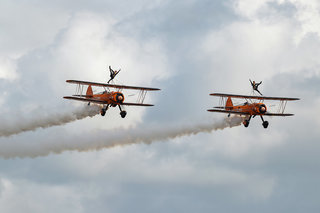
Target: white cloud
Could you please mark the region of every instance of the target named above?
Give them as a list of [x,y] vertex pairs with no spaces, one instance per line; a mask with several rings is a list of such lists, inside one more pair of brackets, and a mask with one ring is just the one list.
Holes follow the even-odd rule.
[[150,85],[150,82],[155,79],[162,79],[168,76],[168,72],[166,68],[166,58],[160,43],[155,39],[140,41],[135,40],[128,35],[118,32],[115,26],[117,22],[111,18],[86,12],[77,14],[73,18],[68,29],[63,35],[61,41],[53,51],[53,53],[56,58],[55,69],[59,72],[66,72],[64,76],[99,81],[108,81],[108,64],[117,69],[121,68],[122,72],[117,77],[128,84],[131,83],[140,84],[142,83]]
[[320,2],[316,0],[310,0],[306,1],[302,0],[264,0],[260,1],[248,0],[236,0],[234,3],[234,8],[237,13],[242,16],[251,20],[255,20],[256,21],[259,17],[264,19],[266,18],[262,14],[266,15],[269,20],[274,15],[278,15],[272,7],[274,4],[279,6],[283,5],[285,6],[292,5],[295,9],[293,18],[296,23],[296,31],[294,37],[295,43],[298,44],[304,37],[310,33],[315,33],[320,37]]
[[297,42],[302,41],[300,40],[309,33],[316,33],[320,38],[320,2],[316,0],[310,0],[306,1],[300,0],[288,0],[288,2],[293,3],[296,8],[297,11],[295,16],[300,23],[301,25],[301,32],[296,36],[296,40]]
[[[122,70],[118,77],[120,83],[160,87],[168,85],[163,81],[170,78],[169,69],[178,81],[172,82],[172,90],[164,90],[160,92],[163,98],[162,108],[153,108],[157,115],[149,115],[147,124],[143,116],[148,109],[128,108],[128,119],[121,119],[116,108],[108,111],[106,117],[96,117],[75,122],[64,126],[24,133],[10,138],[1,138],[3,156],[11,151],[18,155],[24,152],[43,152],[40,142],[52,141],[54,146],[66,146],[78,148],[82,145],[76,136],[86,134],[86,140],[97,142],[101,137],[96,130],[100,129],[107,138],[114,127],[148,126],[150,121],[165,126],[160,117],[168,116],[169,123],[186,123],[193,124],[208,119],[207,107],[213,100],[208,97],[209,90],[249,92],[248,78],[264,80],[265,91],[290,95],[294,93],[303,96],[309,93],[308,83],[297,85],[292,75],[304,82],[319,75],[318,53],[320,48],[316,25],[308,19],[317,15],[300,6],[302,13],[291,11],[290,17],[286,17],[276,3],[282,4],[309,5],[314,11],[318,3],[295,1],[235,1],[230,20],[219,24],[219,30],[209,22],[201,26],[201,33],[192,31],[198,28],[165,28],[166,23],[171,24],[178,18],[178,24],[186,23],[183,17],[190,17],[190,11],[203,21],[217,16],[203,16],[203,3],[188,1],[187,11],[174,12],[169,1],[158,1],[154,4],[141,1],[129,2],[65,2],[56,4],[47,2],[40,5],[45,8],[41,13],[33,3],[28,8],[39,20],[35,25],[42,26],[29,32],[33,41],[22,40],[24,28],[14,28],[15,18],[8,21],[6,32],[18,41],[24,41],[15,47],[12,41],[2,55],[3,60],[10,59],[11,69],[23,78],[14,78],[19,84],[4,83],[3,89],[10,102],[1,100],[8,106],[1,106],[1,110],[21,122],[24,117],[43,117],[42,110],[47,110],[44,115],[56,114],[73,104],[62,100],[61,96],[72,94],[75,88],[66,84],[65,79],[106,81],[108,76],[107,68],[109,64]],[[314,128],[303,128],[311,123],[319,125],[316,116],[308,112],[316,111],[319,101],[316,97],[314,101],[296,103],[291,110],[298,115],[287,119],[273,119],[268,130],[263,129],[259,118],[254,119],[248,129],[241,127],[167,141],[150,145],[132,145],[88,152],[66,152],[33,159],[19,159],[1,160],[0,212],[21,212],[21,207],[26,212],[82,212],[126,212],[127,208],[142,208],[148,212],[162,212],[168,210],[168,205],[177,212],[194,212],[193,206],[201,207],[203,212],[224,211],[230,205],[229,213],[237,209],[243,212],[250,212],[252,206],[261,206],[267,211],[278,207],[295,208],[295,203],[283,204],[288,196],[305,203],[300,194],[311,196],[295,186],[282,184],[290,180],[298,186],[307,181],[287,171],[289,166],[294,174],[304,172],[310,182],[307,186],[315,184],[318,179],[309,174],[318,171],[316,164],[318,153],[309,143],[317,135]],[[162,24],[145,22],[155,13],[164,14],[172,9],[169,17],[163,16]],[[171,94],[181,107],[177,110],[169,106],[168,99]],[[59,15],[64,14],[54,25],[44,25],[48,13],[51,21]],[[128,33],[127,23],[138,26],[133,34]],[[151,96],[150,102],[157,101],[159,92]],[[317,94],[317,86],[312,86],[312,94]],[[26,115],[19,119],[19,113],[25,111]],[[185,41],[175,46],[180,37]],[[176,114],[178,110],[183,113],[180,119]],[[310,207],[318,207],[318,202],[313,202]],[[146,35],[144,29],[154,32]],[[294,40],[305,31],[300,40]],[[23,5],[18,9],[25,13]],[[199,49],[192,48],[201,44]],[[168,46],[161,41],[168,41]],[[19,150],[13,148],[19,145]]]
[[[0,78],[8,80],[14,80],[19,76],[19,72],[17,71],[19,59],[37,48],[44,47],[52,42],[57,34],[65,25],[68,19],[68,15],[63,11],[59,11],[44,7],[36,6],[32,4],[21,2],[20,3],[5,0],[0,2],[0,17],[2,29],[0,33],[0,43],[1,47],[0,54]],[[46,19],[42,17],[46,15]]]
[[[213,79],[219,79],[215,84],[217,88],[233,90],[237,88],[244,88],[242,82],[248,82],[248,78],[259,80],[268,79],[277,74],[287,72],[297,72],[306,71],[304,75],[318,75],[320,66],[318,58],[320,39],[312,33],[317,32],[316,28],[311,29],[302,33],[301,28],[300,13],[304,9],[298,7],[297,12],[292,14],[292,17],[279,16],[266,13],[261,13],[258,11],[262,10],[272,11],[270,3],[273,1],[260,1],[248,7],[249,1],[237,1],[236,11],[248,19],[235,21],[232,23],[223,27],[219,30],[212,30],[206,37],[203,42],[201,47],[204,54],[210,62],[210,70],[221,70],[218,76],[216,72],[207,73]],[[248,93],[249,86],[246,90],[241,90],[242,93]],[[299,40],[295,39],[299,36]]]
[[267,3],[274,1],[272,0],[262,0],[258,1],[252,0],[235,0],[233,5],[235,10],[238,14],[247,18],[254,19],[255,19],[258,13],[262,10],[267,8]]
[[1,57],[0,55],[0,79],[12,80],[16,79],[17,75],[16,68],[17,68],[16,61],[7,57]]

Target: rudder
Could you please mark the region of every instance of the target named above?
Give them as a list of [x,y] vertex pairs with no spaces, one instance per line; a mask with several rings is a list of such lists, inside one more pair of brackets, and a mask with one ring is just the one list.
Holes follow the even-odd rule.
[[88,97],[92,97],[93,95],[93,93],[91,85],[89,85],[87,89],[86,96]]
[[225,106],[226,110],[232,110],[233,108],[233,103],[230,96],[229,98],[228,96],[227,102],[226,100],[226,105]]

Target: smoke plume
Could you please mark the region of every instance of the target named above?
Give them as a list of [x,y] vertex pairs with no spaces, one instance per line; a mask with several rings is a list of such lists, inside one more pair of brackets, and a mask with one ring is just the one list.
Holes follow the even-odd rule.
[[57,134],[53,137],[49,137],[45,140],[40,140],[35,137],[33,141],[25,142],[16,140],[1,144],[0,156],[4,158],[25,157],[32,157],[45,156],[51,153],[61,153],[65,151],[75,151],[84,152],[94,150],[99,150],[116,146],[120,146],[132,144],[137,144],[141,143],[146,144],[150,144],[157,141],[165,141],[185,136],[195,135],[204,132],[208,133],[217,130],[240,125],[243,119],[237,116],[233,116],[219,121],[197,124],[193,123],[189,126],[173,127],[168,126],[162,127],[157,126],[139,127],[130,129],[102,130],[97,130],[94,132],[84,132],[77,135],[69,135],[66,133]]
[[33,131],[39,128],[46,128],[54,126],[62,125],[73,121],[83,119],[87,117],[92,117],[99,113],[100,107],[96,105],[89,106],[85,105],[74,109],[69,109],[72,111],[67,111],[61,112],[61,110],[58,112],[54,112],[46,110],[38,110],[35,112],[29,114],[29,118],[26,118],[22,115],[8,115],[11,117],[7,118],[2,118],[2,121],[0,125],[0,137],[6,136],[5,137],[17,134],[28,131]]

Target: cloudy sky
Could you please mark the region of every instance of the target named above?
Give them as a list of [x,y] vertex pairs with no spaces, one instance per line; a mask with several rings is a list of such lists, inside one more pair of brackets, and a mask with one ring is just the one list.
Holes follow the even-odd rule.
[[[0,117],[0,212],[112,212],[316,212],[320,211],[320,157],[319,132],[320,124],[318,111],[320,106],[320,2],[316,0],[200,0],[111,1],[107,0],[78,1],[2,0],[0,4]],[[130,85],[160,87],[161,91],[148,94],[147,102],[156,104],[151,108],[127,107],[128,116],[122,120],[117,109],[110,109],[104,118],[96,114],[96,109],[61,98],[74,93],[75,87],[64,82],[68,79],[104,82],[108,80],[108,65],[121,70],[116,82]],[[225,115],[210,113],[205,110],[219,103],[218,99],[208,96],[212,92],[221,92],[251,94],[248,78],[263,82],[260,88],[263,95],[299,97],[301,101],[287,104],[287,112],[296,114],[288,118],[267,118],[270,124],[268,129],[264,129],[259,118],[253,119],[249,128],[245,128],[236,120],[226,122]]]

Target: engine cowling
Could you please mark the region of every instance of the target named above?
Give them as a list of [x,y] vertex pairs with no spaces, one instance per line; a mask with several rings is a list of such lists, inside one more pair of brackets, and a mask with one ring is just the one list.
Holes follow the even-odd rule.
[[124,99],[124,95],[123,94],[118,92],[118,94],[117,92],[114,96],[114,101],[118,103],[123,103]]
[[261,114],[265,114],[267,112],[267,108],[266,108],[265,104],[261,104],[259,107],[259,111]]

